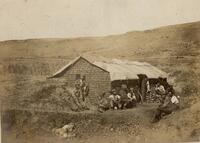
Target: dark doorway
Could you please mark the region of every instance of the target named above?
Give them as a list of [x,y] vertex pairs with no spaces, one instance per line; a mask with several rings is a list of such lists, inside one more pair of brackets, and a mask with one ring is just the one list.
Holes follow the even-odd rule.
[[128,88],[133,87],[139,86],[139,84],[138,79],[130,79],[126,80],[116,80],[111,82],[111,87],[114,88],[121,87],[122,83],[123,84],[127,85]]

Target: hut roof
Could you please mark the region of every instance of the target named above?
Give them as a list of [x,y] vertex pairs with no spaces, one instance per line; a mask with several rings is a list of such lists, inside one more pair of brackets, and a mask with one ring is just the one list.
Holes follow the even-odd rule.
[[115,59],[110,60],[106,59],[108,60],[97,61],[93,63],[84,58],[80,56],[70,62],[50,77],[56,77],[65,71],[74,64],[80,59],[82,58],[87,61],[94,66],[95,66],[105,71],[110,73],[111,81],[118,80],[137,79],[138,79],[138,75],[143,74],[147,75],[149,79],[150,78],[157,78],[159,77],[166,78],[168,74],[153,66],[148,63],[144,62],[131,61]]
[[149,64],[150,63],[142,62],[132,61],[113,59],[113,60],[101,62],[94,62],[94,64],[106,70],[110,73],[111,79],[111,81],[118,80],[136,79],[138,79],[138,75],[143,74],[147,75],[148,78],[156,78],[160,77],[165,78],[167,77],[167,73]]

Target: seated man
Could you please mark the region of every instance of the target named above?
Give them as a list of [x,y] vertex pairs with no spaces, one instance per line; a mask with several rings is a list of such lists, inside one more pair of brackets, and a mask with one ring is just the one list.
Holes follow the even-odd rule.
[[163,85],[159,83],[157,83],[155,89],[156,96],[155,97],[160,103],[164,103],[163,102],[165,98],[167,93]]
[[128,89],[123,87],[124,86],[122,86],[119,91],[120,99],[120,109],[126,108],[126,105],[129,101],[129,99],[127,95]]
[[159,83],[157,83],[156,86],[155,90],[157,94],[161,95],[165,94],[165,90],[164,86]]
[[99,103],[98,110],[99,112],[103,112],[110,109],[110,105],[109,100],[106,96],[107,93],[106,92],[104,93],[100,96],[99,97]]
[[160,105],[157,109],[154,117],[153,122],[158,122],[161,118],[163,114],[166,115],[171,114],[172,112],[177,110],[178,108],[179,110],[179,101],[177,97],[173,94],[170,92],[169,91],[168,96],[167,94],[164,100],[164,103]]
[[126,105],[125,103],[125,108],[131,108],[136,106],[136,102],[137,102],[136,96],[134,92],[134,88],[130,88],[130,89],[127,94],[127,98],[128,98]]
[[117,94],[115,89],[114,89],[109,97],[110,101],[110,105],[111,109],[120,109],[121,108],[121,104],[120,101],[121,97]]

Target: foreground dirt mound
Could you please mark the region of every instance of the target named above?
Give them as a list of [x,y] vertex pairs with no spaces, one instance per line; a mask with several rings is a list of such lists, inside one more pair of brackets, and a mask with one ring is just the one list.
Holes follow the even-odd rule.
[[69,113],[47,112],[30,111],[20,110],[8,110],[4,112],[4,117],[3,119],[4,123],[4,127],[9,133],[14,135],[14,138],[21,139],[25,138],[29,140],[38,136],[48,136],[56,138],[52,132],[52,128],[58,128],[62,127],[67,124],[72,123],[75,125],[75,131],[76,137],[72,140],[86,140],[90,138],[101,136],[103,137],[118,136],[126,135],[130,137],[133,136],[137,136],[140,134],[141,130],[144,126],[150,126],[150,120],[152,116],[155,105],[142,105],[140,107],[128,110],[123,110],[109,111],[104,113],[100,113],[93,111],[87,111],[75,113]]
[[[147,142],[158,143],[166,141],[166,142],[189,141],[199,141],[200,117],[200,107],[199,100],[197,100],[188,108],[182,109],[170,115],[163,118],[159,123],[153,124],[151,122],[152,117],[157,105],[152,104],[140,105],[136,108],[127,110],[123,110],[109,111],[103,113],[99,113],[94,111],[90,111],[75,113],[42,112],[34,111],[13,110],[7,111],[4,115],[4,121],[9,121],[9,123],[5,124],[10,136],[12,134],[14,138],[18,141],[41,142],[45,143],[52,142],[57,142],[84,143],[82,142],[90,143],[95,142],[99,143],[116,142],[126,143],[133,142]],[[52,128],[59,128],[72,122],[75,126],[75,131],[76,136],[70,140],[66,140],[59,138],[52,134]]]
[[[148,104],[140,105],[136,108],[124,110],[108,111],[103,113],[99,113],[95,111],[87,111],[75,113],[53,112],[30,111],[20,110],[11,110],[4,112],[3,116],[4,126],[4,140],[7,136],[5,135],[12,135],[10,139],[14,138],[16,140],[20,142],[26,141],[33,142],[40,142],[42,143],[55,142],[63,143],[61,142],[80,143],[84,142],[89,143],[95,142],[99,143],[106,142],[112,143],[117,142],[125,143],[134,142],[147,142],[158,143],[166,141],[167,142],[197,141],[199,141],[200,119],[200,101],[197,96],[196,100],[191,101],[187,108],[183,108],[178,111],[171,114],[163,118],[160,122],[154,124],[150,123],[157,105],[153,104]],[[75,127],[74,131],[76,135],[75,137],[69,140],[65,140],[57,137],[52,133],[52,128],[59,128],[70,123],[74,123]],[[4,142],[8,142],[7,138]]]

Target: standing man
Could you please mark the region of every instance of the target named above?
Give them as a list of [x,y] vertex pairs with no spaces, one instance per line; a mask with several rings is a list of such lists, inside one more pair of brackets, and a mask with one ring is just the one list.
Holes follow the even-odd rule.
[[136,97],[136,102],[137,102],[140,103],[138,102],[143,103],[142,96],[141,97],[140,89],[138,85],[136,85],[133,90],[134,90],[134,93]]
[[81,94],[80,85],[80,79],[76,79],[74,87],[75,87],[73,92],[72,97],[74,101],[74,103],[79,107],[77,108],[82,109],[83,108],[80,101]]
[[82,98],[83,101],[85,101],[85,99],[89,94],[89,86],[86,82],[86,78],[84,75],[81,79],[81,85],[80,83],[81,88]]
[[147,85],[148,77],[145,75],[140,75],[139,78],[140,78],[140,82],[141,92],[142,101],[146,101],[147,91]]
[[86,78],[85,75],[81,77],[80,84],[80,89],[81,97],[81,101],[83,104],[85,109],[88,110],[89,110],[89,109],[86,104],[88,104],[86,102],[86,98],[89,94],[89,86],[86,82]]

